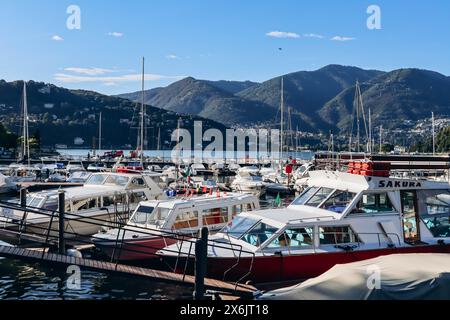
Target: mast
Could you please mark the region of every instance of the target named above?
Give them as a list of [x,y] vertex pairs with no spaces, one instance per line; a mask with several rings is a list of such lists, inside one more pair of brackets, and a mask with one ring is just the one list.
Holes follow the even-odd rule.
[[368,151],[371,155],[372,151],[372,127],[371,114],[371,110],[369,107],[369,132],[368,147]]
[[435,150],[436,152],[435,147],[435,123],[434,112],[432,112],[432,145],[433,155],[435,155]]
[[161,147],[161,135],[160,137],[161,132],[161,128],[159,126],[158,131],[158,137],[157,146],[157,150],[160,151]]
[[140,155],[141,161],[141,165],[143,165],[144,149],[144,141],[145,113],[145,62],[145,57],[143,57],[142,60],[142,86],[141,115],[141,130],[140,145],[141,157]]
[[379,142],[379,151],[381,155],[382,149],[382,135],[383,127],[384,126],[380,125],[380,129]]
[[99,117],[99,145],[98,150],[100,151],[102,148],[102,112],[100,112]]
[[30,168],[30,160],[31,162],[30,156],[29,135],[28,119],[27,94],[26,85],[26,81],[24,81],[23,96],[23,149],[22,153],[24,158],[26,156],[28,161],[28,165]]
[[280,149],[281,151],[280,157],[281,161],[283,157],[283,152],[284,146],[283,148],[284,138],[284,78],[282,75],[281,80],[281,103],[280,107],[281,111],[281,123],[280,127],[281,131],[281,140]]

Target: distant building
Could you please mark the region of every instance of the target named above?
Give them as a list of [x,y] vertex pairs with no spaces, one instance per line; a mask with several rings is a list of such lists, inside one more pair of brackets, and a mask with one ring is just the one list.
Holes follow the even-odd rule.
[[46,103],[48,104],[44,104],[44,108],[46,109],[50,109],[54,108],[54,104],[50,103]]

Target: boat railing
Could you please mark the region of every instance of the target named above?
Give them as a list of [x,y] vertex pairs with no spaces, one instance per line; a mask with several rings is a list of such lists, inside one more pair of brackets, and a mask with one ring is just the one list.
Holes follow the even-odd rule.
[[[258,248],[263,256],[270,255],[287,251],[289,255],[292,255],[294,250],[296,254],[301,250],[312,250],[315,254],[319,248],[329,245],[331,245],[338,249],[351,251],[357,248],[359,249],[364,244],[378,244],[378,248],[383,248],[385,244],[388,248],[396,245],[401,246],[402,244],[401,237],[396,233],[391,233],[361,232],[357,233],[353,232],[318,232],[314,231],[308,232],[299,232],[295,234],[295,238],[290,236],[285,229],[274,232],[250,232],[241,237],[242,240]],[[373,236],[376,240],[364,242],[361,237]],[[230,234],[224,233],[228,238],[231,243]],[[296,241],[299,243],[295,245],[291,244]],[[314,240],[318,238],[318,243]],[[246,238],[244,236],[251,236]],[[387,240],[382,241],[383,238]]]
[[[65,227],[62,233],[62,237],[66,242],[68,247],[75,247],[99,243],[100,247],[105,239],[101,230],[113,229],[117,231],[116,237],[110,239],[112,253],[109,261],[115,263],[117,268],[119,263],[125,262],[122,258],[124,254],[136,254],[150,258],[165,258],[158,251],[163,248],[147,243],[126,242],[125,237],[127,233],[132,232],[140,237],[161,237],[165,246],[164,253],[169,253],[176,256],[176,262],[171,270],[183,274],[183,279],[192,272],[191,263],[195,257],[194,245],[199,238],[192,234],[182,234],[169,230],[150,228],[144,225],[128,224],[117,221],[108,221],[92,217],[87,217],[76,213],[69,212],[64,213]],[[19,220],[4,216],[2,218],[5,222],[3,231],[20,242],[24,241],[33,241],[45,248],[54,248],[58,246],[61,235],[59,231],[59,211],[33,207],[23,207],[18,204],[0,201],[0,208],[6,208],[11,210],[25,212]],[[238,265],[241,258],[244,254],[251,257],[251,262],[248,270],[242,271],[238,276],[232,275],[236,280],[236,287],[251,273],[254,259],[254,253],[247,251],[239,244],[231,244],[208,238],[208,247],[213,249],[232,250],[237,262],[224,272],[223,279]],[[99,232],[94,235],[85,235],[77,233],[71,226],[71,222],[75,221],[79,224],[81,219],[84,224],[97,227]],[[27,215],[30,213],[49,219],[48,222],[38,224],[27,220]],[[174,243],[178,244],[174,249],[169,246]],[[42,258],[46,254],[47,250],[42,250]],[[184,258],[184,264],[180,267],[180,261]],[[165,266],[170,267],[168,261]],[[13,225],[16,229],[10,229]]]

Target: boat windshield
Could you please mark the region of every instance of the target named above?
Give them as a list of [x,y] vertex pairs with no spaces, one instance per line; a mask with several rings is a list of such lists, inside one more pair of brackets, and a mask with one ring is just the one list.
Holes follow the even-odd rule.
[[343,213],[348,206],[356,196],[356,193],[354,193],[342,190],[335,190],[330,188],[322,187],[323,188],[315,187],[310,187],[303,192],[300,196],[293,201],[291,205],[304,205],[312,207],[316,207],[338,213]]
[[39,196],[32,196],[27,198],[27,207],[36,208],[40,208],[40,205],[44,199],[43,197]]
[[255,225],[259,222],[257,220],[253,218],[242,216],[236,216],[230,223],[223,228],[221,232],[226,234],[234,238],[238,239],[240,238]]
[[118,175],[98,174],[91,176],[86,183],[88,185],[105,185],[122,186],[122,187],[127,185],[129,181],[129,177],[122,176]]
[[131,216],[130,222],[144,225],[146,224],[155,208],[156,207],[150,206],[146,206],[140,205],[136,210],[132,217]]

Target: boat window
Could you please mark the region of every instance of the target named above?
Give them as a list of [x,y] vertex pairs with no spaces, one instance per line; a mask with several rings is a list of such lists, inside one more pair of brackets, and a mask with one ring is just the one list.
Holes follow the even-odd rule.
[[417,192],[418,204],[419,212],[422,214],[427,214],[431,215],[445,213],[450,213],[450,190],[421,190]]
[[121,186],[125,186],[128,184],[129,178],[130,177],[119,176],[111,175],[109,176],[108,176],[104,183],[104,185],[110,185]]
[[387,193],[369,193],[367,194],[363,194],[361,200],[357,203],[356,207],[352,210],[351,214],[374,214],[379,213],[394,212],[396,211],[391,202]]
[[203,225],[211,225],[227,223],[228,219],[228,207],[224,207],[222,208],[213,208],[206,210],[203,211]]
[[183,212],[178,215],[174,223],[173,228],[174,229],[176,230],[181,229],[185,229],[198,227],[199,223],[198,222],[198,211],[194,211],[192,212]]
[[227,225],[223,228],[221,232],[225,233],[234,238],[238,239],[242,237],[242,235],[255,225],[258,221],[258,220],[248,217],[241,216],[237,216]]
[[114,196],[104,196],[103,199],[103,207],[107,207],[109,206],[114,205],[115,201]]
[[43,206],[43,208],[50,211],[54,211],[58,210],[59,203],[58,202],[58,198],[57,196],[53,196],[48,198],[47,198]]
[[274,227],[262,222],[260,222],[253,228],[242,237],[242,240],[254,246],[258,247],[265,242],[277,232],[278,228]]
[[319,227],[319,237],[321,245],[328,245],[333,244],[331,245],[350,243],[360,242],[358,237],[349,226],[331,226],[327,227]]
[[333,191],[333,189],[324,187],[322,187],[304,204],[307,206],[316,207],[320,205]]
[[445,213],[447,214],[437,214],[429,215],[422,217],[422,219],[424,223],[430,232],[432,233],[433,237],[438,238],[450,237],[450,218],[449,213]]
[[344,191],[336,190],[331,197],[327,199],[323,205],[320,207],[323,209],[338,213],[342,213],[347,207],[349,205],[356,195],[355,193],[347,192],[349,191]]
[[130,185],[130,188],[145,188],[146,186],[146,184],[143,178],[133,178]]
[[319,188],[317,187],[312,187],[308,188],[298,197],[293,201],[292,205],[303,205],[312,195],[316,193]]
[[267,247],[268,248],[294,247],[309,247],[313,246],[313,238],[314,240],[313,232],[313,228],[293,228],[287,229],[278,237],[271,242]]
[[234,217],[240,214],[243,210],[243,205],[234,205],[232,208],[232,216]]
[[149,219],[149,217],[153,211],[154,209],[154,207],[148,206],[139,206],[136,210],[136,212],[135,212],[130,220],[132,222],[138,224],[146,224]]
[[130,198],[131,203],[139,203],[139,202],[148,200],[144,192],[133,192],[135,193],[131,193]]
[[158,226],[163,225],[169,215],[171,208],[169,208],[157,207],[154,211],[149,218],[148,223],[149,224],[153,224]]
[[94,174],[89,177],[86,183],[86,184],[91,185],[102,185],[107,177],[107,175],[105,174]]
[[38,208],[40,204],[44,198],[42,197],[38,197],[34,196],[36,197],[31,197],[27,198],[27,207]]

